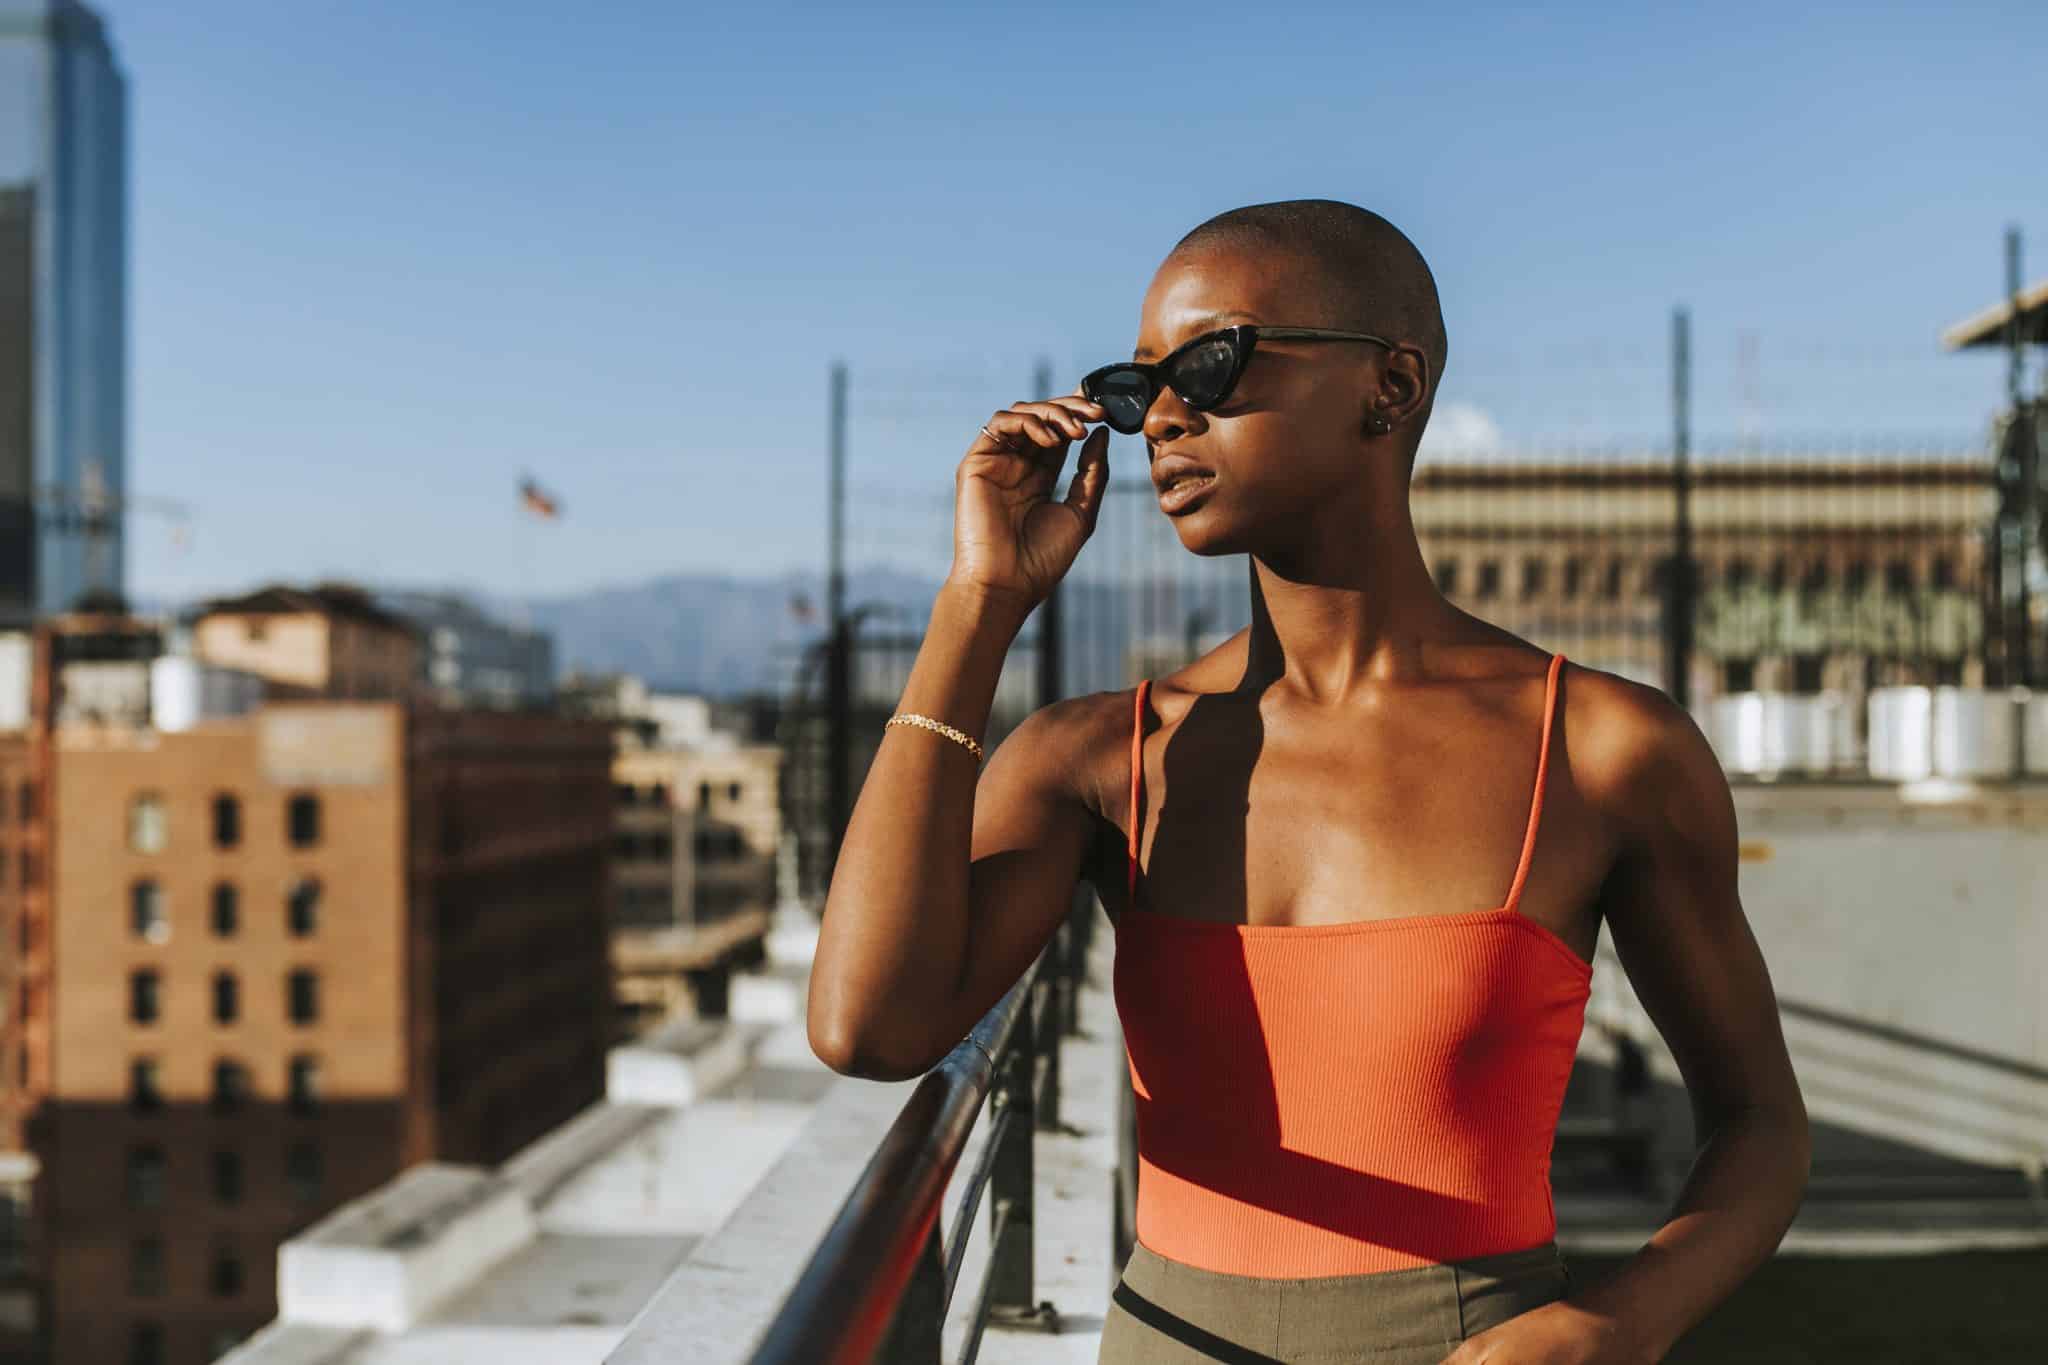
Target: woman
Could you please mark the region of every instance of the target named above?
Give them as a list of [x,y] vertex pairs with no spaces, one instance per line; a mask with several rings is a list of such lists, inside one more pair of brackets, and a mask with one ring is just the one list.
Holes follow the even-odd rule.
[[[1140,1110],[1137,1243],[1113,1296],[1099,1357],[1107,1365],[1221,1360],[1446,1365],[1654,1361],[1774,1251],[1798,1207],[1808,1169],[1809,1133],[1766,970],[1736,895],[1734,810],[1719,765],[1688,717],[1659,691],[1565,661],[1454,607],[1433,585],[1408,513],[1408,482],[1447,351],[1434,281],[1412,242],[1378,215],[1334,201],[1287,201],[1218,215],[1173,248],[1145,294],[1134,360],[1093,371],[1074,394],[1016,404],[991,417],[958,466],[955,557],[916,663],[851,816],[825,910],[808,1005],[812,1046],[837,1071],[880,1079],[910,1078],[937,1062],[1017,978],[1058,926],[1076,878],[1087,877],[1116,924],[1115,991]],[[1142,432],[1162,510],[1192,553],[1247,556],[1254,619],[1206,656],[1131,690],[1065,700],[1028,716],[978,774],[979,742],[1007,647],[1092,534],[1108,481],[1106,431]],[[1598,1283],[1573,1287],[1557,1253],[1548,1159],[1602,926],[1688,1082],[1703,1144],[1670,1219],[1635,1257]],[[1073,441],[1078,467],[1063,501],[1051,497]]]

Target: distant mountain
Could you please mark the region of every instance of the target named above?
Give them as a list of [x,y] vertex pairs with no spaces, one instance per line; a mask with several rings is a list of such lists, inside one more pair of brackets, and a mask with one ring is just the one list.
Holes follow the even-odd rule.
[[[459,585],[375,584],[376,589],[423,587],[462,595],[505,624],[546,631],[555,638],[557,673],[635,673],[655,687],[727,697],[786,688],[807,646],[823,637],[826,603],[823,573],[798,573],[759,578],[683,573],[634,584],[600,587],[564,596],[524,599],[494,594]],[[909,615],[893,619],[896,630],[922,626],[940,583],[882,567],[848,573],[847,606],[880,601]],[[137,598],[133,609],[153,616],[179,613],[199,603]],[[878,618],[866,630],[889,630],[892,618]],[[808,601],[809,619],[799,617],[795,603]]]
[[[601,587],[561,597],[522,599],[472,594],[484,609],[503,621],[549,632],[555,639],[558,674],[632,672],[658,687],[724,696],[785,689],[806,647],[824,634],[825,586],[822,573],[795,573],[765,578],[685,573],[636,584]],[[908,615],[894,619],[897,630],[922,625],[940,582],[878,567],[849,573],[845,595],[849,608],[878,601]],[[809,603],[810,618],[801,619],[794,606],[800,599]],[[883,617],[866,628],[886,631],[892,618]]]
[[[685,573],[560,596],[525,599],[448,584],[365,584],[375,590],[420,589],[458,593],[503,623],[545,631],[554,637],[558,677],[573,673],[633,673],[659,689],[697,692],[719,698],[788,691],[808,647],[824,638],[825,588],[822,572],[794,572],[762,577]],[[1153,642],[1143,668],[1195,643],[1190,633],[1232,629],[1249,611],[1170,580],[1141,590],[1135,585],[1108,586],[1075,580],[1064,585],[1065,682],[1069,692],[1128,686],[1129,649],[1141,641]],[[861,625],[861,638],[879,647],[891,635],[911,641],[899,650],[875,649],[865,657],[855,682],[864,695],[895,696],[911,664],[940,581],[880,565],[849,572],[845,601],[850,609],[878,602],[894,612],[870,615]],[[1027,624],[1009,663],[1022,675],[1008,680],[1019,696],[1036,696],[1030,662],[1036,622]],[[198,603],[136,599],[136,610],[167,615]],[[811,608],[806,620],[794,608],[800,598]]]

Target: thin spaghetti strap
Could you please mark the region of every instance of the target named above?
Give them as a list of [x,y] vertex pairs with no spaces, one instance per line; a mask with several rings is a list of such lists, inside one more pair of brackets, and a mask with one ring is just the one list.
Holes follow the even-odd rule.
[[1127,842],[1128,848],[1128,872],[1126,908],[1134,904],[1138,871],[1139,825],[1141,814],[1143,716],[1150,679],[1140,679],[1135,692],[1133,724],[1131,736],[1131,776]]
[[1525,835],[1518,864],[1504,908],[1517,909],[1531,864],[1536,843],[1546,784],[1547,770],[1558,680],[1564,656],[1559,652],[1552,655],[1547,675],[1538,760]]

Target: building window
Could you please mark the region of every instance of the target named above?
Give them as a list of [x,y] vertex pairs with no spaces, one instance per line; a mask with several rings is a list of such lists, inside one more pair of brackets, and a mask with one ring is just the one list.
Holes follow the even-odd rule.
[[1790,576],[1790,566],[1784,555],[1776,555],[1771,559],[1766,576],[1766,584],[1771,593],[1781,593],[1786,589]]
[[155,1209],[161,1206],[165,1189],[165,1154],[158,1146],[142,1146],[129,1149],[126,1171],[126,1206],[133,1210]]
[[1602,584],[1602,596],[1608,600],[1615,600],[1621,597],[1625,581],[1626,563],[1622,556],[1616,555],[1609,558]]
[[324,1177],[322,1152],[316,1143],[302,1141],[291,1144],[286,1153],[286,1182],[291,1197],[300,1205],[311,1205],[319,1202]]
[[290,798],[287,810],[287,832],[290,843],[295,847],[308,847],[317,844],[320,838],[320,808],[318,798],[312,794],[302,793]]
[[213,805],[214,839],[216,847],[224,849],[238,847],[241,836],[241,810],[238,798],[229,794],[216,795]]
[[289,1067],[289,1104],[294,1113],[309,1114],[318,1109],[320,1086],[319,1062],[315,1058],[302,1055],[292,1058]]
[[1541,593],[1546,575],[1546,564],[1542,559],[1533,557],[1523,559],[1521,592],[1523,599],[1532,599]]
[[239,1153],[233,1150],[221,1149],[212,1154],[213,1193],[216,1201],[224,1205],[235,1205],[242,1201],[244,1189],[244,1174],[242,1160]]
[[215,1023],[233,1024],[239,1017],[238,981],[232,972],[220,971],[213,977],[213,1010]]
[[633,785],[625,783],[616,783],[615,788],[616,803],[621,806],[632,806],[636,804],[637,796],[637,790]]
[[259,642],[265,640],[267,636],[267,622],[258,618],[247,618],[244,623],[245,637],[252,642]]
[[139,1113],[157,1112],[163,1106],[160,1085],[160,1065],[156,1058],[139,1058],[131,1061],[130,1076],[130,1109]]
[[212,931],[215,936],[223,938],[234,937],[238,931],[238,892],[233,884],[222,882],[213,887],[211,913]]
[[1456,595],[1458,582],[1458,561],[1453,557],[1445,557],[1437,567],[1435,577],[1439,591],[1447,596]]
[[158,793],[142,793],[133,798],[129,809],[128,842],[132,851],[145,854],[153,854],[162,851],[167,838],[167,820],[163,799]]
[[1748,583],[1750,575],[1750,566],[1746,558],[1737,557],[1729,559],[1723,568],[1723,577],[1726,585],[1732,589],[1740,589]]
[[742,789],[741,783],[735,781],[728,784],[727,793],[728,800],[735,802],[740,801]]
[[634,836],[628,832],[620,832],[615,835],[614,842],[614,857],[620,861],[629,861],[634,857],[636,844]]
[[164,1365],[166,1357],[162,1326],[153,1322],[136,1322],[131,1329],[127,1365]]
[[164,898],[160,885],[154,881],[145,879],[134,883],[131,888],[131,931],[135,937],[153,943],[163,943],[169,938],[169,926],[164,907]]
[[1953,559],[1948,555],[1942,554],[1934,557],[1930,567],[1930,586],[1938,590],[1949,590],[1955,586],[1955,568]]
[[312,969],[296,969],[289,974],[287,985],[287,1002],[289,1019],[296,1024],[310,1024],[318,1019],[318,984],[317,975]]
[[37,817],[36,789],[32,781],[24,780],[19,784],[17,806],[21,823],[32,823]]
[[1801,577],[1800,590],[1803,594],[1811,596],[1826,590],[1829,582],[1829,567],[1824,561],[1816,561],[1808,566]]
[[248,1070],[241,1062],[222,1059],[214,1064],[212,1106],[216,1113],[229,1114],[239,1112],[247,1103],[251,1089]]
[[667,807],[669,800],[669,790],[665,783],[654,783],[649,790],[650,803],[657,807]]
[[667,830],[650,835],[650,854],[656,858],[666,860],[672,856],[673,846],[672,836]]
[[1500,565],[1497,560],[1488,559],[1480,562],[1476,596],[1481,599],[1491,599],[1499,594],[1501,577]]
[[1904,558],[1893,558],[1886,565],[1885,582],[1887,594],[1897,597],[1909,596],[1913,588],[1913,577],[1911,565]]
[[1584,561],[1582,557],[1572,556],[1564,561],[1562,577],[1562,594],[1567,599],[1576,598],[1583,589]]
[[131,1022],[147,1025],[157,1023],[160,1014],[159,981],[158,973],[151,969],[141,969],[130,973],[130,1004],[129,1011]]
[[156,1236],[136,1239],[131,1248],[129,1294],[135,1297],[153,1297],[163,1293],[164,1269],[163,1244]]
[[293,937],[306,937],[315,933],[318,926],[318,914],[322,888],[318,878],[306,877],[295,883],[288,895],[287,914],[287,929]]
[[698,790],[698,803],[700,808],[708,808],[711,801],[711,788],[709,782],[700,782]]
[[244,1280],[243,1264],[239,1255],[231,1248],[222,1247],[215,1250],[209,1280],[211,1292],[215,1297],[234,1298],[242,1292]]
[[24,849],[19,852],[20,887],[24,890],[32,889],[39,884],[39,867],[34,850]]
[[1867,588],[1869,577],[1869,564],[1863,559],[1853,559],[1847,564],[1844,576],[1844,591],[1853,596],[1863,594]]

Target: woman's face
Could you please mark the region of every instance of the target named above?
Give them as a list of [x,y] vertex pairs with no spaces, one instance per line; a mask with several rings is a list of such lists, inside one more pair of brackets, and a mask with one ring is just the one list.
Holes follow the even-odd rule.
[[[1142,430],[1155,478],[1168,460],[1186,460],[1215,475],[1205,494],[1188,509],[1170,514],[1184,547],[1205,556],[1241,553],[1283,554],[1336,506],[1361,519],[1374,490],[1366,485],[1398,470],[1389,460],[1368,460],[1361,437],[1368,404],[1376,390],[1380,348],[1325,341],[1260,341],[1232,392],[1220,406],[1205,412],[1192,409],[1171,388],[1163,390],[1147,413]],[[1193,336],[1237,323],[1345,328],[1355,325],[1316,306],[1313,274],[1288,255],[1207,248],[1169,257],[1156,273],[1144,300],[1134,360],[1156,361]]]

